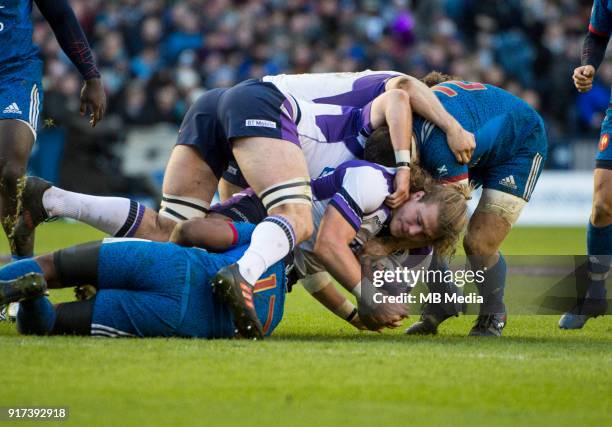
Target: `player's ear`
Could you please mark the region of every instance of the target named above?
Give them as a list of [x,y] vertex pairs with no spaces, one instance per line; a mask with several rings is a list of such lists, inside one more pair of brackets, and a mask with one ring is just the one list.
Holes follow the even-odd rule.
[[410,200],[417,201],[418,201],[424,197],[425,193],[424,191],[417,191],[410,194]]

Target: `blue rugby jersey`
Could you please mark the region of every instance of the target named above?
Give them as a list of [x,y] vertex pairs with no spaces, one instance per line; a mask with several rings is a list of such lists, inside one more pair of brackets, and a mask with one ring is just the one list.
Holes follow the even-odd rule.
[[469,165],[462,165],[457,162],[448,145],[446,135],[432,123],[415,114],[413,125],[421,165],[436,178],[455,183],[468,178],[468,169],[477,167],[486,168],[500,164],[508,160],[520,152],[536,150],[542,147],[524,147],[524,141],[536,128],[543,125],[542,119],[537,112],[521,99],[504,90],[491,85],[461,81],[449,81],[435,86],[432,88],[444,107],[461,125],[465,129],[475,134],[476,147]]
[[[589,25],[589,32],[597,36],[609,38],[612,32],[612,1],[608,0],[594,0]],[[609,103],[612,104],[612,90]]]
[[32,0],[0,0],[0,73],[4,74],[10,71],[11,67],[21,65],[25,61],[34,61],[39,62],[38,53],[38,49],[32,42],[33,27],[31,19],[32,5]]

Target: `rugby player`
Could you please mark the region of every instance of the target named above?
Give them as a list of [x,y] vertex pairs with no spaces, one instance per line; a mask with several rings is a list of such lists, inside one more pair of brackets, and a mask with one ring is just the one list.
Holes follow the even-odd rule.
[[[483,192],[478,205],[469,222],[463,244],[472,268],[476,270],[484,270],[484,281],[478,287],[484,300],[478,318],[469,335],[482,336],[500,336],[506,323],[506,312],[503,300],[506,274],[506,262],[498,249],[528,201],[540,175],[547,153],[547,138],[543,121],[536,111],[521,99],[492,85],[454,80],[439,73],[432,73],[426,80],[438,84],[432,87],[445,109],[456,118],[463,127],[475,135],[476,147],[470,162],[466,165],[460,164],[448,147],[445,134],[432,123],[418,116],[414,118],[414,160],[435,178],[444,182],[468,185],[468,178],[472,183],[483,187]],[[453,314],[432,304],[427,307],[420,320],[407,330],[408,334],[418,334],[436,333],[438,325]],[[388,132],[382,127],[375,130],[366,145],[366,149],[382,143],[388,147]],[[388,163],[392,154],[388,149],[387,159]]]
[[[426,118],[434,123],[447,134],[449,146],[460,163],[468,163],[474,148],[473,135],[462,128],[459,124],[442,106],[431,90],[416,78],[394,71],[367,71],[347,73],[321,73],[265,76],[262,80],[274,84],[288,99],[295,99],[299,102],[307,101],[302,109],[308,109],[308,103],[320,105],[363,108],[380,95],[388,91],[403,91],[411,100],[411,106],[414,112]],[[219,194],[222,201],[249,186],[235,162],[231,162],[219,183]],[[300,135],[307,135],[312,132],[298,127]],[[335,118],[331,117],[321,124],[326,125]],[[338,115],[337,109],[327,114]],[[333,125],[334,129],[342,129],[341,126]],[[320,175],[311,175],[314,179]],[[320,137],[315,132],[313,136]]]
[[[208,243],[224,253],[212,253],[200,248],[185,248],[169,242],[163,243],[132,239],[107,239],[60,250],[54,253],[12,263],[0,269],[0,303],[20,302],[17,318],[17,329],[21,334],[53,335],[89,335],[103,337],[165,337],[230,338],[235,336],[235,327],[230,311],[214,297],[210,282],[211,278],[220,268],[236,261],[244,252],[256,225],[213,220],[206,237]],[[289,284],[285,272],[292,262],[288,259],[276,262],[263,274],[262,279],[256,282],[252,298],[257,315],[263,326],[263,333],[269,336],[282,319],[286,289]],[[98,290],[92,299],[52,305],[44,294],[44,290],[78,286],[83,284],[94,285]]]
[[[361,270],[357,255],[367,254],[367,246],[377,235],[388,235],[400,239],[400,249],[415,256],[409,261],[414,261],[417,255],[425,255],[421,261],[425,263],[433,245],[440,253],[449,254],[467,222],[467,205],[465,193],[461,187],[436,184],[417,169],[410,184],[414,191],[407,202],[393,211],[385,205],[385,199],[393,190],[394,169],[361,160],[345,162],[329,174],[311,181],[313,197],[313,212],[315,231],[310,239],[299,245],[295,252],[295,264],[305,289],[340,317],[349,319],[358,311],[340,294],[334,293],[328,270],[341,285],[351,292],[361,301]],[[259,222],[266,216],[262,202],[248,190],[213,208],[213,215],[221,214],[235,221]],[[178,225],[174,232],[174,240],[187,245],[199,245],[199,241],[208,239],[208,229],[206,219],[195,219]],[[404,316],[406,307],[397,305],[394,310],[384,309],[384,315],[370,308],[367,313],[359,317],[369,329],[377,330],[383,327],[396,327]]]
[[[586,295],[571,311],[563,315],[559,321],[559,327],[563,329],[581,329],[589,319],[606,313],[608,308],[605,283],[612,263],[612,145],[609,140],[612,133],[612,97],[602,125],[595,165],[592,213],[587,228],[588,280]],[[573,71],[573,81],[579,93],[591,90],[596,70],[603,60],[612,30],[612,3],[608,0],[595,0],[593,6],[590,19],[589,29],[582,48],[581,66]]]
[[[32,23],[31,18],[32,0],[0,1],[0,218],[14,257],[32,256],[34,238],[33,229],[22,225],[17,227],[17,215],[20,209],[23,180],[29,155],[36,138],[42,106],[42,63],[38,54],[38,47],[32,43]],[[51,27],[62,49],[78,70],[85,81],[81,93],[80,113],[90,112],[90,122],[93,127],[103,116],[107,105],[102,82],[87,40],[67,0],[35,0],[36,5]]]
[[[245,305],[239,283],[245,283],[249,289],[266,267],[292,250],[295,245],[308,238],[312,232],[311,200],[309,176],[319,176],[327,166],[334,167],[363,153],[362,139],[354,125],[363,122],[356,116],[369,112],[353,110],[347,116],[344,107],[301,102],[285,97],[272,83],[250,80],[229,89],[214,89],[203,95],[186,114],[166,171],[163,187],[164,194],[160,215],[126,199],[116,198],[101,198],[54,191],[47,196],[46,210],[60,210],[59,215],[76,215],[78,219],[93,218],[103,230],[119,236],[142,236],[164,242],[177,221],[205,215],[220,178],[230,159],[235,159],[246,179],[265,204],[270,217],[260,223],[249,248],[237,264],[220,272],[228,301],[233,306],[240,325],[256,325],[250,331],[261,332],[253,311]],[[409,188],[409,143],[412,104],[423,102],[418,96],[411,98],[402,90],[389,90],[378,98],[384,99],[403,99],[403,103],[395,102],[398,108],[384,110],[383,120],[389,127],[399,169],[395,177],[395,190],[385,201],[393,208],[407,200]],[[29,200],[24,208],[34,220],[29,222],[33,227],[45,217],[32,209]],[[26,193],[41,193],[47,188],[37,188],[30,192],[26,184]],[[419,106],[418,111],[437,111]]]

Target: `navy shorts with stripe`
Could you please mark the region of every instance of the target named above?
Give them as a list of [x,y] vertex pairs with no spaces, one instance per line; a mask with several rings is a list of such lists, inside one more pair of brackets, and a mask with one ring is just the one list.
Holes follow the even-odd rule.
[[228,89],[215,89],[207,92],[195,102],[184,117],[176,144],[195,146],[203,159],[211,168],[218,179],[223,175],[233,157],[231,150],[231,141],[238,138],[251,137],[262,137],[286,140],[299,146],[299,142],[296,123],[299,119],[299,112],[295,103],[291,103],[273,84],[256,80],[248,80]]
[[536,184],[543,169],[547,154],[547,137],[545,127],[542,120],[524,140],[519,150],[513,154],[513,157],[503,162],[487,167],[475,167],[469,169],[469,178],[474,184],[508,193],[529,201]]

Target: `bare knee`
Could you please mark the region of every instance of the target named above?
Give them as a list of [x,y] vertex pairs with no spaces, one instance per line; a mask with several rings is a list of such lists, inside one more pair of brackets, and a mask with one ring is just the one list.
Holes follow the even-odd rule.
[[612,221],[612,202],[604,197],[600,198],[594,198],[591,221],[595,227],[603,227],[609,225]]
[[497,243],[485,238],[485,236],[480,236],[475,233],[470,233],[468,232],[464,238],[463,242],[464,250],[468,256],[476,255],[485,257],[494,255],[497,253],[498,247]]

